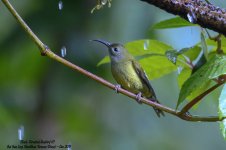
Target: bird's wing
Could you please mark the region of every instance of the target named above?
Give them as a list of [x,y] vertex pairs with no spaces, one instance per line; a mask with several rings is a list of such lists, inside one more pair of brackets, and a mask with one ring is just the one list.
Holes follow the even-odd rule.
[[142,81],[149,89],[152,94],[153,98],[157,99],[156,98],[156,96],[154,91],[148,79],[146,74],[145,73],[143,69],[137,61],[133,60],[132,59],[132,63],[135,70],[138,75]]
[[[139,63],[134,60],[132,60],[132,62],[133,66],[136,71],[136,72],[142,81],[149,89],[152,94],[152,98],[156,99],[155,100],[155,102],[159,103],[159,102],[156,97],[155,93],[152,87],[151,86],[151,85],[143,69],[140,65]],[[162,116],[160,115],[165,116],[163,111],[154,107],[153,106],[155,113],[156,111],[157,116],[159,117]]]

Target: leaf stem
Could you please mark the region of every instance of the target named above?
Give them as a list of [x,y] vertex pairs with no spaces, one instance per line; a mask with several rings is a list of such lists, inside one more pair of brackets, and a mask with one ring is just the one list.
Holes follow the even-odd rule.
[[207,29],[204,30],[206,31],[209,38],[209,39],[214,41],[217,42],[217,47],[216,52],[219,54],[223,54],[221,38],[222,34],[218,34],[217,36],[213,37],[210,35]]
[[[115,85],[107,81],[102,78],[97,76],[78,66],[68,61],[52,52],[50,48],[43,43],[33,32],[20,16],[13,7],[8,0],[2,0],[2,1],[11,13],[26,32],[36,44],[39,48],[43,56],[48,56],[48,57],[57,61],[74,70],[86,76],[91,79],[92,79],[101,84],[113,90],[115,90]],[[226,117],[218,118],[220,117],[209,117],[193,116],[187,113],[181,113],[181,111],[178,111],[164,105],[156,103],[145,98],[141,97],[141,102],[149,106],[155,107],[161,110],[187,121],[196,121],[213,122],[220,121],[226,118]],[[118,87],[117,91],[135,100],[136,100],[136,94],[130,92],[124,89]],[[192,104],[189,104],[189,108],[190,106]],[[214,88],[214,89],[218,87],[219,85],[218,86]]]

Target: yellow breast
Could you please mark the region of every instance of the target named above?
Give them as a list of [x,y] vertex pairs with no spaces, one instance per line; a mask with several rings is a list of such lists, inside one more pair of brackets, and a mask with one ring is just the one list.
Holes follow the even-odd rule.
[[144,89],[144,87],[140,78],[136,72],[133,66],[131,61],[127,61],[125,62],[118,63],[116,64],[112,64],[112,68],[111,66],[113,76],[118,83],[119,84],[124,88],[134,93],[138,93],[143,91]]

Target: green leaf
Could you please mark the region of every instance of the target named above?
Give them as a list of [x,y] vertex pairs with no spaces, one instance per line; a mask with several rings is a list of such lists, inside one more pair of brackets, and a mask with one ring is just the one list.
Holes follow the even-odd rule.
[[160,41],[147,39],[142,39],[144,40],[140,40],[129,42],[125,44],[125,48],[134,56],[139,56],[149,54],[162,54],[164,55],[167,50],[173,49],[172,47]]
[[99,66],[110,62],[110,60],[109,56],[105,56],[99,63],[98,61],[97,67],[99,67]]
[[184,63],[177,63],[177,65],[178,65],[182,66],[187,67],[186,63],[188,58],[191,61],[195,60],[198,56],[201,51],[201,48],[198,46],[193,46],[195,47],[184,48],[178,51],[174,50],[169,50],[165,52],[166,57],[174,64],[176,64],[176,63],[178,59],[179,60]]
[[179,97],[177,104],[177,108],[188,96],[191,98],[193,98],[197,96],[207,89],[209,82],[210,84],[211,79],[215,78],[221,75],[226,74],[226,56],[224,55],[216,55],[213,57],[204,65],[198,70],[187,80],[185,82],[182,87],[180,92]]
[[201,47],[197,46],[192,46],[194,47],[184,48],[179,51],[179,53],[184,55],[188,57],[190,57],[188,58],[192,61],[196,59],[199,55],[201,51]]
[[164,75],[169,74],[171,72],[176,70],[178,68],[170,62],[166,57],[162,56],[156,56],[154,57],[147,57],[149,58],[142,59],[139,61],[141,65],[145,71],[147,75],[150,80],[153,79],[161,77]]
[[193,24],[180,17],[176,17],[174,18],[173,18],[159,22],[152,26],[152,29],[162,29],[177,28],[181,27],[194,26],[198,26],[195,24]]
[[182,68],[182,70],[179,74],[177,79],[179,88],[181,88],[185,81],[190,77],[192,70],[190,69],[191,68],[186,67]]
[[[199,69],[205,64],[206,64],[207,61],[206,58],[203,53],[202,53],[200,57],[198,59],[193,67],[192,71],[192,75],[194,73]],[[215,57],[215,54],[214,55]]]
[[[221,92],[219,99],[219,117],[222,118],[224,116],[226,116],[226,84],[225,84]],[[226,119],[225,119],[221,122],[220,123],[220,128],[223,136],[226,141]]]
[[143,39],[145,40],[140,40],[126,43],[125,47],[133,56],[137,56],[141,65],[145,71],[150,80],[153,79],[158,78],[171,72],[176,70],[176,66],[171,63],[165,56],[165,52],[168,50],[173,49],[172,47],[162,42],[155,40]]
[[213,57],[214,63],[210,66],[208,67],[212,67],[208,70],[210,70],[209,78],[212,79],[216,78],[224,74],[226,74],[226,55],[215,55],[218,57]]

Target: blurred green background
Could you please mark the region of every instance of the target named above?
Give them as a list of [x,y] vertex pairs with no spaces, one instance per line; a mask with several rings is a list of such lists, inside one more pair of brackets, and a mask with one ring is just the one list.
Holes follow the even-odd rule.
[[[25,139],[38,139],[55,140],[57,144],[72,144],[72,149],[85,150],[89,149],[96,150],[135,150],[139,149],[146,150],[152,149],[167,150],[189,150],[193,149],[206,150],[223,150],[226,146],[220,131],[218,123],[186,122],[168,114],[163,118],[158,119],[151,107],[144,105],[139,105],[125,96],[118,94],[57,62],[45,57],[41,57],[37,47],[26,34],[1,2],[0,7],[0,100],[0,149],[6,149],[6,144],[18,144],[18,129],[22,124],[25,129]],[[157,22],[174,16],[138,0],[113,0],[111,8],[105,7],[91,15],[90,10],[95,6],[96,0],[65,0],[61,12],[58,8],[58,0],[19,0],[21,1],[11,0],[12,3],[31,28],[55,53],[59,54],[62,46],[67,48],[66,59],[114,83],[115,82],[111,75],[109,64],[96,67],[97,64],[107,53],[102,45],[88,41],[99,38],[114,42],[124,43],[135,40],[147,38],[154,38],[170,44],[175,48],[181,48],[191,46],[200,41],[200,28],[194,27],[156,31],[149,31],[150,26]],[[161,78],[151,81],[158,97],[163,104],[175,108],[179,91],[176,78],[177,71]],[[198,109],[190,111],[192,114],[211,115],[217,115],[217,97],[220,91],[215,91],[202,103]],[[218,0],[214,2],[217,6],[226,7],[225,2]]]

